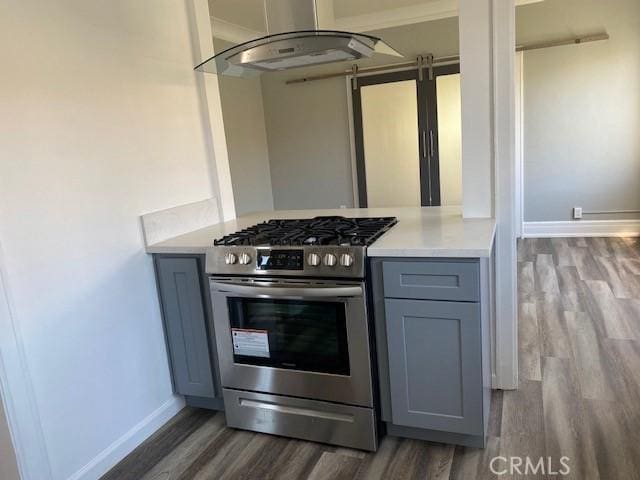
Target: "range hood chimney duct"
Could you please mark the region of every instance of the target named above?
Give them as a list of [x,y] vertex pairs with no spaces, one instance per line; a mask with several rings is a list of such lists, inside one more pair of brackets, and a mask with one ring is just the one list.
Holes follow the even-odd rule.
[[317,10],[317,5],[315,0],[264,0],[264,7],[267,30],[269,34],[319,29]]

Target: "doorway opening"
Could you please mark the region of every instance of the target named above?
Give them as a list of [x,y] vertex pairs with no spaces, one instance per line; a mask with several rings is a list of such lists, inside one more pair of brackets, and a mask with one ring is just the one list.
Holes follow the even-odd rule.
[[356,87],[351,91],[356,175],[359,207],[387,207],[461,205],[462,196],[461,155],[460,69],[458,64],[433,67],[431,76],[428,69],[420,71],[416,69],[358,77]]

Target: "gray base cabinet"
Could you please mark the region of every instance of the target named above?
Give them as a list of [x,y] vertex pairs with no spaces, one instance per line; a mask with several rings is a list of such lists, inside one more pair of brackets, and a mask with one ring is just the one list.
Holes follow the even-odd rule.
[[484,446],[487,433],[490,395],[489,327],[490,301],[488,259],[455,259],[441,260],[419,259],[373,259],[372,264],[373,292],[381,403],[381,415],[389,434],[473,446]]
[[190,404],[212,408],[220,408],[222,404],[222,392],[220,386],[210,301],[204,269],[204,256],[186,256],[154,255],[157,282],[173,384],[175,392],[185,396]]

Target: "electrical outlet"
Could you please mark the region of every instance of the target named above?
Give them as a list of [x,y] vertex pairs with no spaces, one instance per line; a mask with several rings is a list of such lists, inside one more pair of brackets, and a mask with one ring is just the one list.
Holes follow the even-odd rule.
[[583,214],[582,207],[574,207],[573,210],[573,218],[576,219],[582,219]]

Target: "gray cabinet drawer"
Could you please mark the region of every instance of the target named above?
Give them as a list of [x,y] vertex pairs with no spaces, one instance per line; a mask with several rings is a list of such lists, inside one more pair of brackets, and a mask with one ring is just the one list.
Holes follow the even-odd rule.
[[395,425],[473,435],[483,435],[483,398],[480,308],[478,303],[424,301],[385,299],[392,419]]
[[384,294],[385,298],[397,298],[459,301],[478,302],[480,297],[479,278],[479,263],[475,261],[416,261],[407,262],[395,261],[383,261],[383,274]]

